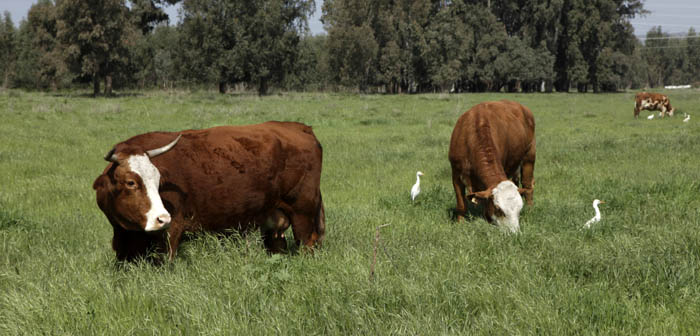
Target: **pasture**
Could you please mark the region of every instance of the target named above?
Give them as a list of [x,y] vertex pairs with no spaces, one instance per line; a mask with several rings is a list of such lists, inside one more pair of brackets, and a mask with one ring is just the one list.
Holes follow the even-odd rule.
[[[209,93],[151,92],[108,99],[12,91],[0,94],[0,335],[195,335],[270,335],[481,334],[492,335],[547,334],[695,334],[700,327],[700,91],[666,91],[677,110],[674,118],[647,120],[648,110],[633,120],[634,93],[606,94],[490,94],[367,96],[332,94],[288,94],[266,97]],[[110,243],[112,228],[96,205],[92,182],[107,164],[101,157],[116,143],[143,132],[255,123],[270,120],[300,121],[312,125],[324,148],[322,187],[328,229],[323,247],[313,254],[267,256],[257,234],[225,238],[201,234],[182,244],[174,262],[159,267],[141,262],[116,268]],[[453,125],[461,114],[476,103],[504,98],[521,102],[532,110],[536,119],[537,156],[533,207],[525,206],[521,218],[521,235],[506,235],[477,216],[458,224],[450,219],[455,203],[447,152]],[[604,199],[603,219],[589,231],[581,228],[593,214],[592,199]],[[375,278],[369,281],[376,226],[383,225],[377,257]],[[414,204],[408,195],[417,170],[423,171],[422,192]],[[689,123],[682,123],[683,111],[693,115]]]

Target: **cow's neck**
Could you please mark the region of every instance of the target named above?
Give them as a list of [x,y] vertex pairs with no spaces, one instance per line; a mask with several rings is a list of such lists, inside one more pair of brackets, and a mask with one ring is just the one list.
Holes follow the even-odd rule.
[[476,137],[479,144],[475,162],[475,167],[476,173],[487,188],[491,188],[495,186],[499,183],[507,179],[504,169],[491,134],[491,128],[489,122],[484,118],[479,118],[476,130]]

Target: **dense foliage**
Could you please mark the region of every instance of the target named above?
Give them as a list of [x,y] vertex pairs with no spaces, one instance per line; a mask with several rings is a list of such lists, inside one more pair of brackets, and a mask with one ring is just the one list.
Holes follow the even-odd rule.
[[[105,82],[105,93],[110,94],[112,86],[129,88],[215,86],[225,93],[232,85],[266,94],[270,88],[289,90],[352,90],[390,93],[488,91],[529,92],[544,90],[597,92],[677,84],[691,84],[700,73],[700,41],[692,28],[685,37],[671,36],[658,27],[652,28],[643,42],[636,38],[629,20],[645,13],[642,0],[502,0],[324,0],[322,18],[328,35],[310,36],[306,20],[314,12],[315,0],[214,1],[192,0],[41,0],[34,4],[17,30],[7,12],[0,20],[0,79],[2,87],[18,87],[34,89],[57,89],[79,83],[93,83],[94,94],[99,94],[101,81]],[[181,3],[180,19],[172,26],[162,6]]]

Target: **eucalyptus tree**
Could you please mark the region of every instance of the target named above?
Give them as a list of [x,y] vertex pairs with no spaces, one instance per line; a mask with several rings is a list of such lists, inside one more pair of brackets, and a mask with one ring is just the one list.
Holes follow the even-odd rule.
[[17,76],[15,80],[20,86],[24,87],[56,90],[70,84],[71,77],[63,58],[63,51],[57,36],[57,13],[55,3],[51,0],[40,0],[30,7],[27,17],[20,25],[20,36],[21,46],[18,51]]
[[371,85],[375,83],[375,75],[377,71],[377,54],[380,47],[375,36],[376,32],[373,23],[378,18],[377,5],[373,0],[325,0],[323,6],[323,15],[322,19],[328,32],[327,48],[329,55],[329,68],[333,74],[333,80],[345,86],[355,86],[361,91],[365,91]]
[[127,63],[129,54],[129,41],[126,37],[127,30],[132,29],[129,19],[129,11],[124,0],[56,0],[57,18],[57,36],[62,48],[66,63],[71,72],[80,78],[89,78],[93,84],[93,95],[98,95],[100,91],[100,82],[103,78],[105,82],[105,95],[112,95],[112,75]]
[[0,74],[2,74],[2,87],[5,88],[10,84],[11,75],[17,59],[17,33],[11,18],[11,14],[7,11],[4,11],[3,15],[0,19]]
[[313,0],[268,0],[252,1],[230,0],[185,0],[182,4],[181,44],[183,47],[184,71],[198,82],[217,82],[221,93],[226,92],[229,84],[244,83],[254,85],[260,95],[266,94],[271,83],[282,83],[288,71],[292,68],[298,54],[298,45],[302,34],[308,30],[307,19],[316,6]]
[[685,53],[684,57],[685,61],[682,69],[684,74],[683,83],[691,84],[695,84],[700,81],[700,36],[696,33],[695,29],[691,27],[686,35],[685,44]]

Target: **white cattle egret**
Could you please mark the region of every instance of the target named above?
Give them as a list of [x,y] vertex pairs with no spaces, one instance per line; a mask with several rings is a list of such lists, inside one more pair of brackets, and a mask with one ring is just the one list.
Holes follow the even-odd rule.
[[683,122],[688,122],[690,120],[690,116],[691,115],[687,114],[685,120],[684,118]]
[[593,202],[593,207],[595,211],[595,216],[585,223],[584,226],[586,228],[590,228],[592,224],[593,224],[601,220],[601,214],[598,206],[599,204],[603,204],[606,202],[595,199]]
[[411,198],[413,202],[415,199],[419,194],[421,190],[420,187],[420,176],[423,176],[423,173],[419,171],[416,174],[416,178],[417,178],[416,182],[411,189]]
[[652,120],[654,118],[654,114],[652,114],[647,117],[648,120]]

